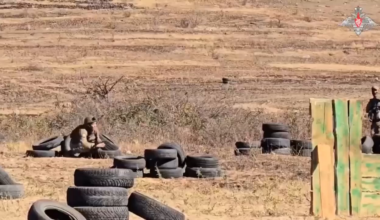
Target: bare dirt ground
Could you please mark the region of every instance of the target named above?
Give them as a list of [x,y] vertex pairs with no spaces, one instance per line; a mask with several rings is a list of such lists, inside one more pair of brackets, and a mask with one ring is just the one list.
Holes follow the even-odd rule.
[[[317,0],[209,0],[185,0],[157,1],[153,0],[115,1],[106,4],[119,4],[125,8],[102,9],[88,8],[89,1],[52,1],[3,1],[0,5],[0,71],[0,130],[4,137],[0,164],[18,181],[26,185],[26,197],[22,200],[0,201],[0,219],[23,220],[33,201],[43,198],[65,201],[66,188],[73,184],[73,169],[80,167],[110,167],[112,160],[96,160],[55,158],[51,159],[23,158],[21,154],[37,139],[62,132],[66,133],[87,114],[106,115],[101,123],[103,130],[115,137],[124,151],[142,154],[144,148],[155,148],[161,141],[172,140],[182,143],[188,153],[211,153],[220,157],[228,177],[217,180],[170,180],[138,179],[134,188],[186,213],[189,219],[215,220],[230,219],[243,220],[277,216],[280,220],[290,216],[298,216],[302,219],[309,214],[310,195],[309,158],[257,155],[246,158],[232,157],[233,142],[239,140],[260,140],[261,122],[279,121],[289,123],[294,138],[310,139],[308,108],[309,98],[357,98],[365,100],[370,98],[370,86],[377,83],[380,70],[379,51],[380,30],[376,28],[357,37],[354,32],[338,26],[344,19],[352,14],[357,2]],[[360,6],[376,22],[380,22],[378,1],[365,1]],[[124,76],[105,100],[102,87]],[[222,77],[230,78],[231,84],[221,84]],[[130,219],[140,219],[134,215]]]

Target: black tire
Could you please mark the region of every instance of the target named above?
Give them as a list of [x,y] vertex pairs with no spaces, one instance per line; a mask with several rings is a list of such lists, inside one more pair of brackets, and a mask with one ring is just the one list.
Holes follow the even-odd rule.
[[290,139],[291,137],[289,132],[278,131],[276,132],[264,132],[263,137],[266,138],[277,138]]
[[184,175],[185,177],[202,178],[208,178],[221,177],[222,172],[221,171],[219,168],[202,168],[190,167],[186,167],[186,169]]
[[44,220],[61,219],[82,220],[86,220],[86,218],[80,213],[73,208],[65,204],[49,200],[39,200],[35,202],[34,202],[28,212],[28,220]]
[[365,136],[361,139],[362,149],[362,153],[367,154],[372,154],[373,152],[374,141],[373,140],[370,136]]
[[164,204],[135,191],[131,195],[129,198],[129,211],[140,217],[144,219],[155,220],[185,220],[185,215],[180,212]]
[[299,156],[306,157],[310,157],[311,159],[312,154],[312,150],[310,149],[304,149],[300,151]]
[[262,130],[265,132],[289,132],[289,127],[287,125],[275,123],[266,123],[262,124]]
[[105,159],[114,158],[118,156],[122,156],[122,152],[119,150],[107,150],[104,148],[98,148],[98,149],[93,151],[92,156],[92,158],[101,159]]
[[218,159],[212,156],[206,155],[202,156],[187,156],[186,161],[187,167],[194,167],[211,168],[215,168],[219,167],[219,163]]
[[151,169],[150,172],[150,177],[157,178],[171,179],[172,178],[179,178],[183,177],[183,173],[184,173],[182,168],[178,168],[174,169]]
[[44,158],[55,157],[58,153],[55,151],[36,150],[27,150],[26,152],[26,156],[31,157],[40,158]]
[[235,156],[238,156],[243,155],[247,156],[251,155],[251,148],[238,148],[240,149],[235,149],[234,152]]
[[272,150],[273,155],[274,154],[281,155],[292,155],[292,149],[290,148],[280,148]]
[[61,136],[56,136],[48,138],[47,138],[40,140],[36,143],[32,145],[32,149],[35,150],[44,150],[46,151],[51,150],[59,146],[60,146],[61,142],[63,141],[63,137]]
[[173,159],[177,158],[177,150],[173,149],[146,149],[144,152],[144,158],[145,156],[146,160],[151,159]]
[[180,145],[173,143],[164,143],[157,147],[159,148],[156,149],[173,149],[177,150],[177,156],[179,160],[179,165],[180,167],[184,167],[185,166],[186,154],[184,150]]
[[67,190],[67,204],[72,207],[80,207],[84,206],[85,207],[89,206],[98,207],[125,206],[129,205],[128,204],[128,190],[123,188],[117,187],[69,187]]
[[16,184],[16,183],[4,169],[0,166],[0,185],[11,185]]
[[238,149],[243,148],[250,148],[251,147],[249,143],[247,142],[243,142],[239,141],[235,143],[235,147]]
[[21,184],[15,183],[17,184],[11,185],[0,185],[0,200],[13,199],[18,199],[23,197],[24,195],[24,186]]
[[281,148],[290,148],[290,141],[289,139],[275,138],[265,138],[261,141],[262,149],[263,147],[263,152],[270,152],[273,150]]
[[128,220],[129,218],[129,212],[128,207],[74,207],[74,209],[81,213],[87,220]]
[[145,168],[146,166],[146,162],[144,157],[131,155],[126,155],[128,156],[116,156],[113,161],[113,163],[114,167],[118,168],[122,168],[136,170],[140,170]]
[[294,153],[294,154],[298,155],[299,154],[301,150],[306,149],[312,149],[312,145],[311,141],[297,140],[291,140],[290,143],[292,149]]
[[108,136],[104,134],[102,134],[101,133],[100,138],[105,144],[104,150],[110,150],[114,151],[115,150],[119,150],[119,146],[116,145],[112,139]]
[[111,187],[115,187],[132,188],[134,184],[134,179],[135,175],[132,170],[126,169],[108,169],[86,168],[80,168],[75,170],[74,175],[74,182],[75,186],[88,186]]
[[162,159],[156,160],[152,159],[147,161],[146,166],[147,169],[156,169],[154,168],[162,169],[175,169],[179,167],[179,162],[178,158],[174,158],[176,159]]

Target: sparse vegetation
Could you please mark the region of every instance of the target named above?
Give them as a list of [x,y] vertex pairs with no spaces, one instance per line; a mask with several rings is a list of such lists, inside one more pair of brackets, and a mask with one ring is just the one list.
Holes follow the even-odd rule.
[[[0,219],[15,220],[25,219],[30,204],[41,197],[65,202],[66,190],[73,182],[73,171],[79,167],[111,167],[111,160],[54,158],[50,159],[23,158],[23,154],[36,140],[61,133],[67,134],[89,114],[100,118],[99,126],[102,132],[111,136],[120,146],[122,151],[142,155],[145,148],[155,148],[164,141],[177,141],[191,154],[211,153],[219,158],[227,178],[214,180],[187,180],[137,179],[135,189],[184,212],[191,219],[245,220],[263,217],[305,216],[309,214],[310,194],[310,158],[255,154],[247,157],[234,157],[233,150],[235,142],[261,140],[261,124],[265,122],[281,122],[289,125],[293,139],[310,139],[310,119],[308,109],[308,98],[328,97],[370,98],[370,88],[379,72],[377,32],[373,30],[363,33],[360,41],[354,33],[327,21],[343,21],[342,14],[350,14],[356,2],[344,4],[340,1],[319,1],[318,6],[309,1],[184,0],[163,3],[144,0],[132,3],[123,0],[105,1],[59,1],[49,0],[50,4],[39,1],[4,3],[0,12],[2,18],[0,48],[2,59],[0,79],[0,136],[0,165],[26,187],[26,198],[18,200],[0,201]],[[379,20],[374,7],[363,7],[374,21]],[[227,84],[221,84],[222,76],[232,80]],[[331,13],[332,8],[340,13]],[[364,124],[367,133],[368,125]]]

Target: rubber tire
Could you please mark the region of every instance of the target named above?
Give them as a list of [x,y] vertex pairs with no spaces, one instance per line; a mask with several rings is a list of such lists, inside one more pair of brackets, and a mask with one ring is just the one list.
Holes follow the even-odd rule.
[[[63,203],[61,203],[49,200],[39,200],[35,202],[34,202],[28,212],[28,220],[42,220],[63,219],[83,220],[87,219],[80,213],[73,208]],[[60,217],[49,215],[52,212],[48,213],[46,211],[48,210],[57,210],[55,211],[60,212],[61,216]],[[63,214],[65,217],[62,216]]]
[[16,184],[16,183],[6,171],[0,166],[0,185],[12,185]]
[[142,218],[142,219],[157,220],[185,220],[185,215],[180,212],[164,204],[146,196],[136,191],[130,195],[129,200],[129,211]]
[[373,140],[370,136],[365,136],[361,139],[362,149],[362,153],[367,154],[372,154],[373,152],[374,141]]
[[251,147],[249,143],[247,142],[243,142],[239,141],[235,143],[235,147],[238,149],[243,148],[250,148]]
[[145,168],[146,166],[146,161],[144,157],[131,155],[126,155],[128,156],[116,156],[113,161],[113,163],[114,167],[119,168],[123,168],[135,170],[140,170]]
[[177,156],[179,160],[179,167],[184,167],[185,165],[186,156],[187,156],[183,148],[179,145],[175,143],[164,143],[157,147],[159,148],[156,149],[173,149],[177,150]]
[[184,176],[188,177],[199,178],[210,178],[221,177],[222,172],[221,171],[219,168],[202,168],[190,167],[186,167],[186,169],[184,175]]
[[111,151],[119,150],[119,146],[117,146],[111,138],[106,135],[102,134],[101,133],[100,138],[105,144],[104,150],[113,150]]
[[122,156],[122,152],[119,150],[107,150],[104,148],[99,148],[95,150],[94,150],[92,154],[92,158],[99,159],[112,159],[118,156]]
[[283,148],[290,148],[290,141],[289,139],[273,138],[264,138],[266,139],[262,139],[261,144],[263,153],[269,153],[276,149]]
[[289,132],[281,132],[277,131],[279,132],[264,132],[263,137],[266,138],[276,138],[291,139],[291,136]]
[[235,156],[238,156],[243,155],[247,156],[251,155],[251,148],[238,148],[240,149],[235,149],[234,152]]
[[132,170],[126,169],[109,169],[87,168],[77,168],[74,173],[74,182],[75,186],[89,186],[110,187],[114,187],[133,188],[135,175]]
[[123,188],[115,187],[69,187],[67,190],[67,204],[72,207],[80,207],[84,206],[85,207],[89,206],[98,207],[125,206],[129,205],[128,204],[128,190]]
[[186,161],[187,167],[194,167],[211,168],[215,168],[219,167],[219,163],[218,159],[212,156],[208,155],[205,155],[201,156],[187,156]]
[[9,185],[0,185],[0,200],[11,199],[18,199],[23,197],[25,193],[24,191],[24,187],[22,184],[16,183],[17,184]]
[[57,152],[55,151],[36,150],[27,150],[26,152],[26,156],[29,156],[37,158],[48,158],[55,157],[57,154]]
[[74,207],[74,209],[81,213],[87,220],[128,220],[129,218],[129,212],[128,207]]
[[312,154],[312,150],[310,149],[303,149],[305,150],[301,150],[299,154],[299,156],[304,157],[310,157],[311,159]]
[[272,150],[273,155],[274,154],[281,155],[292,155],[292,149],[290,148],[278,148],[280,149],[276,149]]
[[32,149],[35,150],[44,150],[46,151],[51,150],[59,146],[60,146],[61,142],[63,141],[63,137],[59,135],[60,136],[56,136],[45,139],[40,140],[34,144],[32,145]]
[[293,151],[293,155],[294,154],[298,155],[299,154],[301,150],[306,149],[312,149],[312,145],[311,141],[297,140],[291,140],[290,143],[291,147]]
[[150,172],[150,177],[155,178],[160,178],[160,177],[164,179],[178,178],[182,178],[184,173],[182,168],[178,168],[174,169],[158,169],[158,171],[157,173],[157,169],[151,169]]
[[146,162],[146,168],[149,169],[153,169],[157,168],[162,169],[175,169],[179,167],[179,162],[178,158],[174,158],[176,159],[161,159],[157,160],[151,159]]
[[173,149],[146,149],[144,152],[144,158],[145,156],[146,160],[151,159],[173,159],[177,158],[177,150]]
[[262,130],[265,132],[289,132],[289,127],[287,125],[275,123],[266,123],[262,124]]

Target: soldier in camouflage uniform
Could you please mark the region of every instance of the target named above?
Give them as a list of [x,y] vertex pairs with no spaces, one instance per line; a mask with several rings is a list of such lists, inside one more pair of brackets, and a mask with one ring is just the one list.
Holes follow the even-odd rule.
[[71,139],[71,148],[74,154],[75,153],[85,153],[89,152],[94,149],[101,147],[103,147],[106,145],[101,141],[100,136],[100,134],[96,124],[96,118],[92,117],[86,117],[83,124],[78,126],[72,131],[70,135]]
[[379,133],[380,123],[380,101],[378,98],[378,92],[379,88],[377,86],[373,86],[371,89],[373,98],[369,100],[369,101],[366,107],[366,112],[371,123],[371,133],[373,134],[380,135]]

